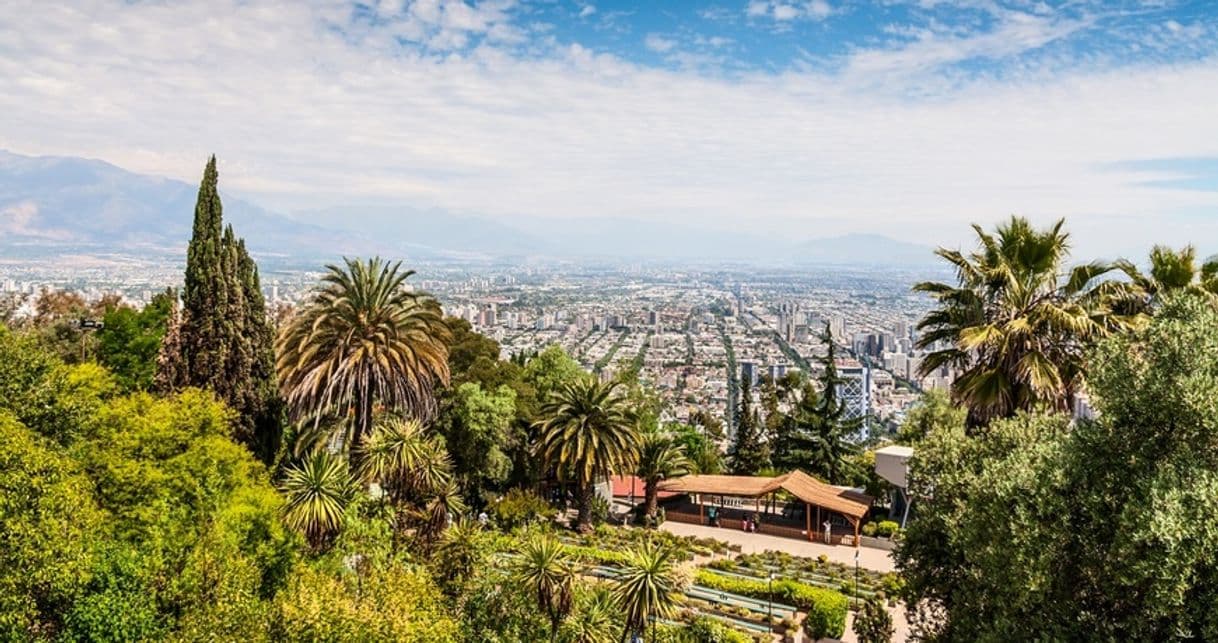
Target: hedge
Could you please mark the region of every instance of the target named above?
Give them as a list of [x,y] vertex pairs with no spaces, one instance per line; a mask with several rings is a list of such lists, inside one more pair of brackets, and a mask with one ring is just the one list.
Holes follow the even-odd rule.
[[[839,592],[810,585],[789,579],[774,579],[772,586],[774,600],[797,607],[806,612],[805,630],[816,638],[828,637],[839,638],[843,635],[849,603],[847,598]],[[771,584],[764,580],[756,580],[726,576],[702,569],[697,571],[696,584],[717,590],[767,601],[771,595]]]

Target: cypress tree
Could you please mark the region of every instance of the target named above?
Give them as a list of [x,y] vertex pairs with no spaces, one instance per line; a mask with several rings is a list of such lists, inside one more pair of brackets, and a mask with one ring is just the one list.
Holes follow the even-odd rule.
[[752,408],[750,384],[747,378],[741,381],[740,404],[737,412],[736,431],[732,448],[729,454],[732,473],[739,475],[753,475],[770,465],[770,456],[768,446],[762,439],[763,430],[758,415]]
[[231,227],[223,225],[216,161],[214,155],[208,161],[198,194],[192,236],[188,249],[180,321],[175,332],[167,333],[157,380],[162,389],[175,390],[186,387],[210,389],[237,413],[235,436],[244,442],[266,463],[272,461],[278,448],[281,431],[278,395],[274,380],[272,336],[261,291],[256,265]]

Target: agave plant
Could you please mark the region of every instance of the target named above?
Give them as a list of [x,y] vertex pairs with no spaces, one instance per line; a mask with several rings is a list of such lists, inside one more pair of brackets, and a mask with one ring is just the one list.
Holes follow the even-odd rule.
[[637,550],[631,552],[616,579],[615,597],[624,615],[625,623],[624,638],[632,634],[643,634],[649,623],[658,618],[667,618],[675,613],[682,592],[680,572],[676,564],[675,550],[652,542],[646,542]]
[[548,617],[551,627],[551,641],[556,641],[562,622],[572,611],[576,570],[559,541],[549,535],[535,535],[524,542],[519,557],[515,562],[514,580],[535,599],[540,610]]
[[345,511],[355,494],[356,488],[344,460],[326,452],[319,452],[298,465],[290,466],[281,485],[281,489],[287,501],[284,512],[284,520],[290,527],[303,533],[314,548],[321,548],[341,527]]

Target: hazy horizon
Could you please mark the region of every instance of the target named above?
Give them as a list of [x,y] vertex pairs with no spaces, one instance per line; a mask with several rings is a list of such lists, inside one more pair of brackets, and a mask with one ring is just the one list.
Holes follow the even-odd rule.
[[898,1],[736,2],[658,7],[602,2],[438,1],[369,4],[246,2],[152,4],[99,1],[69,7],[16,1],[0,9],[0,109],[0,147],[21,154],[96,158],[138,173],[196,183],[207,155],[218,154],[225,193],[309,222],[308,211],[338,208],[431,208],[510,223],[523,218],[570,222],[602,218],[641,220],[782,239],[812,239],[868,232],[927,246],[971,245],[970,222],[989,226],[1015,213],[1042,224],[1064,216],[1079,256],[1138,256],[1152,243],[1181,244],[1218,238],[1218,125],[1210,114],[1218,99],[1218,15],[1203,2],[1046,2]]

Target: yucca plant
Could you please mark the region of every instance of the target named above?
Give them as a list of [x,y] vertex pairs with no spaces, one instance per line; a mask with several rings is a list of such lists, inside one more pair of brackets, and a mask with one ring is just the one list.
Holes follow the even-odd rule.
[[598,583],[576,594],[575,608],[562,627],[560,638],[564,643],[615,643],[617,639],[616,634],[620,627],[620,621],[618,617],[619,607],[611,588],[606,583]]
[[389,263],[376,258],[365,261],[347,259],[344,266],[329,265],[319,290],[279,334],[276,344],[278,378],[293,419],[318,424],[327,414],[349,419],[343,441],[353,462],[365,435],[371,431],[376,407],[427,419],[436,409],[434,386],[448,381],[447,331],[439,304],[428,295],[410,291],[404,282],[414,271],[401,270],[400,263]]
[[539,608],[550,621],[551,641],[556,641],[562,622],[572,611],[574,589],[577,573],[576,568],[557,539],[548,535],[535,535],[524,541],[515,563],[514,578],[516,583],[533,597]]
[[417,420],[405,420],[395,417],[385,417],[378,420],[361,449],[361,478],[368,483],[379,483],[396,512],[396,530],[399,536],[411,527],[415,528],[420,544],[430,545],[447,525],[449,516],[462,514],[465,508],[451,474],[451,463],[443,446],[437,437],[428,434]]
[[319,452],[301,463],[288,467],[281,488],[286,500],[283,519],[292,528],[303,533],[313,549],[321,549],[337,533],[342,524],[346,508],[355,496],[356,488],[344,460],[326,452]]
[[644,634],[649,624],[656,619],[670,617],[676,612],[682,592],[680,575],[673,549],[647,541],[638,549],[631,552],[616,578],[615,596],[625,619],[623,639],[632,634]]

